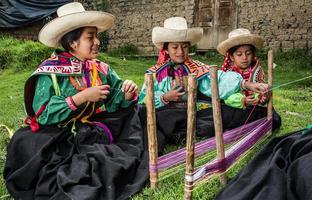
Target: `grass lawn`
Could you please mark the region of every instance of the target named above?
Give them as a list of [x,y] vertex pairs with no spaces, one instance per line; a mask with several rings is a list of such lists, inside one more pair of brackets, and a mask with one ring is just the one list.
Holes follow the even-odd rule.
[[[274,106],[277,111],[282,117],[282,128],[274,133],[275,136],[283,135],[303,128],[312,123],[312,78],[298,82],[294,82],[285,86],[279,87],[280,85],[294,81],[307,76],[312,76],[312,57],[301,51],[292,51],[294,52],[280,54],[275,57],[275,62],[277,66],[274,70],[274,102]],[[14,131],[23,125],[23,121],[25,116],[23,108],[23,84],[27,78],[39,63],[36,59],[33,64],[30,59],[26,60],[27,64],[23,65],[18,56],[14,56],[11,58],[4,57],[10,49],[4,53],[0,51],[0,64],[5,64],[7,67],[0,67],[0,100],[2,108],[0,110],[0,125],[4,124]],[[122,79],[133,79],[138,85],[142,85],[145,70],[155,63],[155,59],[140,59],[116,57],[111,57],[106,54],[102,54],[98,57],[109,64],[115,69]],[[153,191],[147,187],[140,193],[132,198],[136,200],[145,199],[183,199],[184,175],[184,171],[182,170],[167,178],[160,182],[158,189]],[[6,151],[6,146],[9,142],[8,133],[5,128],[0,127],[0,174],[0,199],[10,199],[5,187],[4,181],[2,177],[3,166],[5,161]],[[213,199],[219,190],[222,188],[216,177],[197,188],[194,192],[194,199]],[[227,172],[230,178],[234,177],[248,162],[253,156],[267,141],[260,144],[232,168]],[[222,64],[222,57],[218,56],[210,55],[195,58],[209,64]],[[266,66],[265,55],[262,55],[263,65]],[[15,50],[20,43],[14,45]],[[30,52],[33,57],[35,52]],[[28,57],[24,55],[23,60]],[[5,63],[5,58],[9,61]],[[0,50],[1,48],[1,39],[0,41]],[[31,43],[30,45],[39,45]],[[21,48],[17,50],[21,52]],[[38,55],[43,56],[43,53]],[[22,52],[24,54],[28,52]]]

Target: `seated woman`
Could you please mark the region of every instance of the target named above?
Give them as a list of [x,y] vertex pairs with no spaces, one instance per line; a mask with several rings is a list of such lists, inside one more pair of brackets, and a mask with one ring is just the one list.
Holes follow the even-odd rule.
[[43,27],[39,34],[39,40],[44,44],[51,47],[57,47],[61,45],[65,50],[56,49],[52,56],[43,62],[27,81],[25,85],[25,107],[28,115],[27,122],[31,125],[17,130],[10,142],[4,172],[7,189],[14,199],[126,199],[141,189],[148,177],[147,155],[143,147],[142,129],[135,105],[137,86],[133,81],[122,81],[111,67],[96,59],[100,43],[98,33],[106,30],[112,26],[115,17],[109,13],[94,11],[85,11],[84,7],[78,1],[61,6],[57,11],[58,17]]
[[[256,83],[264,83],[265,75],[263,70],[256,56],[256,51],[261,48],[263,44],[263,40],[260,36],[252,34],[246,29],[240,28],[234,30],[229,33],[228,39],[222,42],[218,45],[217,49],[219,53],[225,56],[223,65],[222,66],[222,70],[226,72],[231,71],[241,74],[244,80]],[[237,110],[234,115],[234,122],[238,119],[244,122],[248,119],[246,118],[249,117],[251,121],[267,116],[267,111],[265,105],[268,99],[265,95],[262,95],[246,89],[242,91],[232,95],[225,99],[225,104],[231,107],[241,109],[245,109],[246,111]],[[281,126],[281,119],[279,115],[273,110],[273,129],[277,128]],[[252,113],[251,117],[245,114]],[[254,105],[256,107],[254,110]]]
[[[197,125],[197,135],[202,136],[213,136],[214,134],[212,111],[209,101],[211,95],[210,84],[209,66],[189,58],[188,54],[190,46],[197,43],[203,37],[203,32],[202,28],[188,28],[186,20],[181,17],[173,17],[165,20],[164,27],[154,27],[152,34],[152,38],[153,42],[160,52],[157,64],[148,70],[148,72],[154,72],[156,76],[154,82],[156,115],[157,121],[157,131],[158,148],[161,153],[166,143],[172,141],[174,143],[183,139],[186,132],[186,102],[187,76],[191,73],[196,73],[198,82]],[[218,79],[220,98],[225,99],[234,94],[239,92],[244,88],[257,92],[265,92],[268,88],[267,84],[244,81],[240,74],[233,72],[228,72],[218,71]],[[145,104],[146,88],[144,84],[139,96],[139,104]],[[142,120],[146,119],[143,106],[142,116]]]

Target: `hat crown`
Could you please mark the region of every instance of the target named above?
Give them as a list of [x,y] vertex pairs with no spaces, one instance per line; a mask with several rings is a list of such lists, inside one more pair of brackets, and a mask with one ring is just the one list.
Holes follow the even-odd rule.
[[164,28],[171,29],[180,30],[184,30],[188,29],[187,27],[187,23],[185,18],[181,17],[173,17],[166,19],[164,22]]
[[228,38],[239,37],[237,36],[251,35],[250,31],[248,29],[240,28],[238,29],[236,29],[230,32],[228,36]]
[[69,3],[62,6],[57,9],[57,13],[58,17],[61,17],[66,15],[82,12],[86,11],[85,10],[85,9],[81,3],[77,2],[71,2],[73,3]]

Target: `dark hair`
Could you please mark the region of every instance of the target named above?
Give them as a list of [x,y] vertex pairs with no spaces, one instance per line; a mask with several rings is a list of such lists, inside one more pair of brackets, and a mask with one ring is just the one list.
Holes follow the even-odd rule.
[[[168,50],[168,48],[169,42],[164,42],[163,46],[163,50]],[[185,42],[188,43],[190,45],[192,43],[189,42]]]
[[163,45],[163,50],[168,50],[168,48],[169,42],[165,42]]
[[80,37],[84,29],[84,27],[81,27],[67,33],[61,38],[60,42],[62,46],[65,50],[69,52],[69,51],[73,49],[71,47],[70,44],[71,44],[75,41],[79,40]]
[[250,48],[250,49],[254,55],[256,52],[256,48],[252,45],[248,44],[244,44],[242,45],[238,45],[233,47],[228,50],[230,55],[233,56],[233,54],[236,50],[242,46],[246,45],[251,47]]

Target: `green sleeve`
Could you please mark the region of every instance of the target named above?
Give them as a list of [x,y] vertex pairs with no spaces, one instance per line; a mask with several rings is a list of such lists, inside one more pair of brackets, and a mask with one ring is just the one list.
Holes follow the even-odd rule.
[[46,105],[45,109],[44,110],[41,115],[37,119],[39,123],[45,125],[56,124],[67,119],[71,113],[72,112],[65,100],[66,97],[62,96],[59,96],[55,95],[55,94],[51,78],[49,75],[39,75],[38,80],[36,86],[35,94],[33,102],[33,108],[36,113],[38,112],[41,106]]
[[[240,109],[244,108],[243,101],[244,95],[241,93],[237,93],[235,94],[234,94],[229,97],[225,100],[224,101],[226,105],[236,108],[240,108]],[[254,93],[253,96],[256,99],[258,99],[259,94],[258,93]]]
[[[163,103],[160,99],[160,97],[166,93],[168,91],[164,91],[160,89],[162,88],[164,82],[163,82],[159,84],[155,78],[154,79],[154,94],[155,104],[155,108],[159,108],[165,105]],[[144,104],[146,103],[145,101],[146,93],[146,89],[145,80],[144,83],[142,87],[141,91],[139,95],[139,99],[138,103],[140,104]]]
[[226,99],[224,101],[226,105],[236,108],[241,108],[241,109],[243,108],[243,104],[242,100],[244,97],[245,96],[241,93],[236,93],[230,96]]
[[114,112],[118,110],[121,107],[125,108],[129,106],[132,102],[132,101],[125,100],[125,96],[124,92],[121,91],[121,89],[123,82],[119,77],[117,74],[113,69],[109,68],[108,71],[108,73],[106,77],[107,78],[107,82],[105,83],[103,80],[103,84],[108,84],[110,85],[110,94],[109,94],[107,102],[105,104],[106,108],[108,112]]
[[[240,86],[241,82],[243,79],[240,74],[233,72],[224,72],[220,70],[218,70],[218,80],[219,94],[221,99],[226,99],[230,96],[240,91]],[[200,92],[207,96],[211,97],[210,75],[211,74],[206,74],[208,75],[198,81],[198,87]]]

